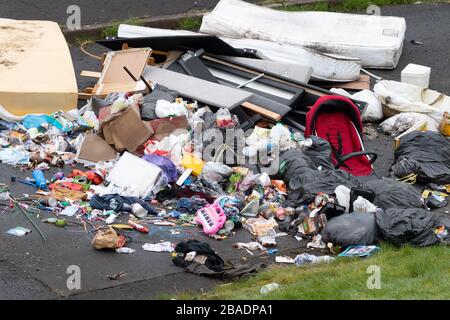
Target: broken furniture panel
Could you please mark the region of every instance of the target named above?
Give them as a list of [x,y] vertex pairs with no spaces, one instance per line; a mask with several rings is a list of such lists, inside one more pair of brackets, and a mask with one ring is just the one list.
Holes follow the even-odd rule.
[[101,75],[96,85],[93,90],[93,93],[97,95],[105,95],[109,93],[120,92],[140,91],[145,89],[145,85],[140,81],[134,81],[124,69],[125,66],[137,80],[142,74],[152,52],[150,48],[143,48],[141,49],[129,49],[118,51],[112,51],[108,53],[103,63],[103,67]]

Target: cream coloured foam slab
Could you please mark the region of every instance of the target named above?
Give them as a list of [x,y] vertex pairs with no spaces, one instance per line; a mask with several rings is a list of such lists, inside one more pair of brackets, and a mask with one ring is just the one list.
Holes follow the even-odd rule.
[[20,115],[31,113],[49,113],[60,110],[68,110],[77,107],[77,83],[69,49],[64,37],[57,23],[49,21],[27,21],[4,19],[0,19],[0,104],[13,114]]

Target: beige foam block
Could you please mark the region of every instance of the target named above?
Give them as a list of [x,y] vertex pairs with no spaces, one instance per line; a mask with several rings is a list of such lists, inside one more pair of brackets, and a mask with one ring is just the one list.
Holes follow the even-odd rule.
[[51,113],[58,110],[68,110],[77,107],[77,83],[69,49],[64,37],[57,23],[48,21],[27,21],[4,19],[0,19],[0,104],[13,114],[20,115],[31,113]]

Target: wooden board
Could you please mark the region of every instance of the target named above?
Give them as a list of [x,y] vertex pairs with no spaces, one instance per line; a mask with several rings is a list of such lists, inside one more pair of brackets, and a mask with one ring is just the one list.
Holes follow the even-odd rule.
[[137,82],[132,79],[123,68],[124,66],[128,68],[135,78],[139,78],[142,74],[152,52],[150,48],[140,48],[138,49],[132,49],[110,52],[109,51],[103,63],[103,69],[100,77],[94,89],[94,94],[105,94],[115,92],[120,92],[137,91]]
[[330,88],[339,88],[351,90],[362,90],[366,89],[369,90],[370,88],[370,77],[367,75],[360,75],[359,79],[355,81],[349,82],[316,82],[315,84],[321,87],[329,89]]
[[251,111],[260,115],[265,118],[275,121],[278,121],[282,119],[281,115],[266,109],[260,106],[258,106],[249,102],[245,102],[241,104],[242,106],[243,107]]

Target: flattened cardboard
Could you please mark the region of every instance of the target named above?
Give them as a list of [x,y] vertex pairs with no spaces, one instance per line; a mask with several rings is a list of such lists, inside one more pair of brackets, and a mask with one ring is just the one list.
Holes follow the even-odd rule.
[[107,116],[101,124],[101,131],[107,143],[114,146],[116,150],[120,152],[126,150],[133,152],[141,145],[148,140],[153,133],[151,126],[147,123],[141,120],[139,110],[137,106],[130,107],[121,112]]
[[77,155],[77,159],[91,162],[108,161],[116,159],[117,155],[117,151],[98,135],[93,133],[87,133],[84,139],[79,151]]
[[0,104],[10,112],[17,115],[24,115],[30,113],[42,113],[49,114],[59,110],[66,111],[77,107],[78,91],[76,79],[70,52],[65,39],[57,23],[48,21],[27,21],[4,19],[0,19]]

